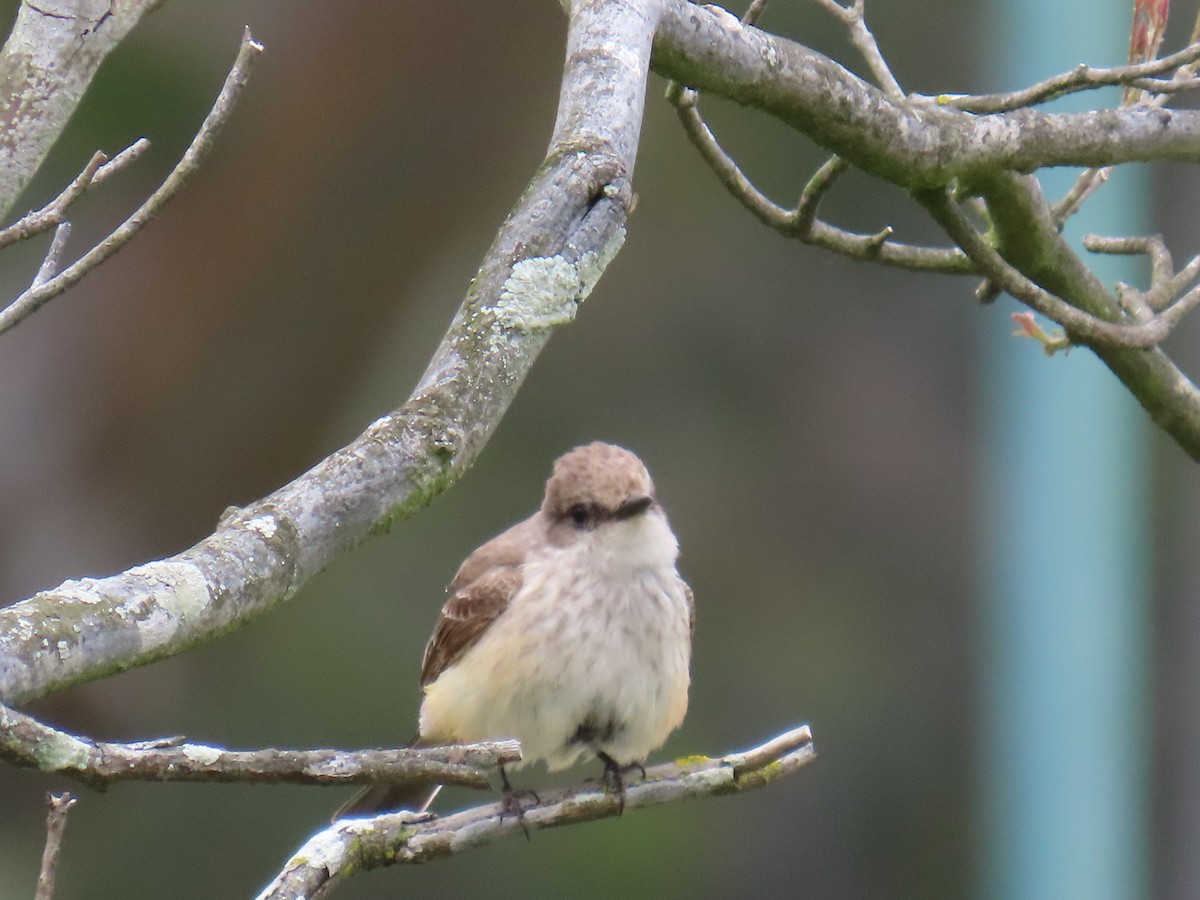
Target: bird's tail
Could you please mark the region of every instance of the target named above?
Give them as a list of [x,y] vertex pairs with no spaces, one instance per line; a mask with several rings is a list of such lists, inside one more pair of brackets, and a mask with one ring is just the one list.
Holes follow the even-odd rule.
[[365,788],[336,810],[332,818],[333,821],[347,817],[372,815],[399,810],[410,810],[416,812],[425,812],[442,788],[441,784],[402,784],[400,785],[375,785]]
[[[441,784],[414,783],[416,784],[391,784],[369,785],[336,810],[332,818],[333,822],[345,817],[374,815],[403,809],[421,813],[426,811],[441,790]],[[425,746],[418,735],[408,746],[413,749]]]

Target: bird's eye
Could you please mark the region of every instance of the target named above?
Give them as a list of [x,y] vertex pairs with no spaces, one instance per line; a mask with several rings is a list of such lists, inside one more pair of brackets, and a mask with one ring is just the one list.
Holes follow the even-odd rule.
[[569,508],[568,513],[569,517],[576,527],[581,527],[585,526],[590,522],[591,516],[590,511],[585,504],[575,504]]

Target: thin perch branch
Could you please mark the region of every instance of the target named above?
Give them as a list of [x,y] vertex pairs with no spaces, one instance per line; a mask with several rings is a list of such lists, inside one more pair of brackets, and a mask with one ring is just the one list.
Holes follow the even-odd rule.
[[69,222],[61,222],[55,229],[51,243],[36,274],[30,285],[31,289],[35,289],[52,279],[59,269],[67,240],[69,239],[71,227]]
[[[504,803],[495,803],[437,818],[402,812],[361,819],[344,819],[312,836],[286,864],[275,880],[262,891],[257,900],[310,900],[327,897],[340,882],[358,870],[435,860],[523,832],[521,828],[542,829],[619,815],[618,797],[592,781],[563,790],[540,794],[540,802],[523,808],[522,818],[504,813]],[[625,784],[625,812],[682,799],[723,795],[762,787],[792,775],[816,757],[809,726],[799,726],[758,747],[721,758],[691,757],[648,769],[644,780]]]
[[13,763],[65,775],[96,787],[120,781],[185,781],[316,784],[439,783],[482,789],[490,788],[487,771],[521,760],[518,742],[503,741],[432,748],[348,751],[330,749],[233,751],[207,745],[184,742],[183,738],[166,738],[130,743],[96,741],[54,729],[20,712],[0,705],[0,757]]

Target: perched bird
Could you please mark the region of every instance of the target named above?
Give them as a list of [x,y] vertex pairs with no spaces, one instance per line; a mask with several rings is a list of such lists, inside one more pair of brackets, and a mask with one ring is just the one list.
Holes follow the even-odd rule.
[[[658,502],[649,473],[635,454],[611,444],[594,443],[572,450],[556,460],[540,510],[475,550],[460,567],[425,651],[420,680],[424,692],[415,747],[514,738],[521,742],[524,764],[543,759],[554,772],[591,753],[603,762],[605,780],[615,788],[624,807],[624,773],[636,767],[682,722],[687,708],[694,607],[692,592],[677,572],[678,543]],[[423,810],[433,798],[428,786],[384,785],[369,788],[339,811],[339,815],[360,815],[401,808]],[[506,804],[514,800],[506,773],[501,768]]]

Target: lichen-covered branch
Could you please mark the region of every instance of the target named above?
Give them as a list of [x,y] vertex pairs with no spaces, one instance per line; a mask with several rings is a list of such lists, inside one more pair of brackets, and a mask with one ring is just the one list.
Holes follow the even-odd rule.
[[[438,818],[401,812],[367,818],[341,820],[311,837],[287,863],[275,880],[262,891],[257,900],[312,900],[327,897],[338,884],[357,871],[390,865],[419,863],[439,859],[522,832],[522,828],[536,830],[620,815],[618,797],[593,781],[563,790],[541,794],[537,803],[523,806],[522,818],[504,812],[504,804],[495,803]],[[647,770],[645,779],[625,785],[624,809],[627,813],[640,808],[688,798],[715,796],[758,788],[792,775],[816,757],[808,726],[800,726],[748,751],[717,758],[691,757]]]
[[0,155],[0,219],[6,216],[67,124],[101,63],[148,11],[157,6],[162,0],[40,0],[36,3],[22,0],[11,33],[0,51]]
[[348,751],[328,749],[234,751],[171,737],[128,743],[98,741],[54,729],[27,715],[0,704],[0,757],[14,764],[66,776],[96,787],[120,781],[184,781],[311,784],[440,783],[483,789],[490,787],[487,771],[521,760],[520,746],[515,740],[442,747]]
[[569,321],[623,242],[653,37],[662,2],[604,2],[571,3],[567,55],[557,120],[545,160],[499,232],[447,333],[411,397],[401,408],[375,421],[358,439],[266,498],[225,515],[213,534],[177,555],[108,577],[74,580],[0,610],[0,701],[18,704],[60,688],[171,655],[225,631],[287,599],[335,557],[428,503],[462,475],[484,446],[554,328]]

